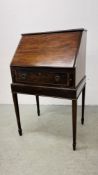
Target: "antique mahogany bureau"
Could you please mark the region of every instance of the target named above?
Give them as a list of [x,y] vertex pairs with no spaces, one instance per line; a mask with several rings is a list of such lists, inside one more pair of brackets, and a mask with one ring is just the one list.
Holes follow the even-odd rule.
[[38,115],[40,115],[39,102],[39,96],[48,96],[55,97],[64,98],[72,100],[72,117],[73,139],[73,150],[77,149],[76,148],[76,139],[77,117],[77,99],[82,91],[82,110],[81,123],[84,124],[85,89],[86,80],[85,71],[85,66],[86,44],[86,30],[82,29],[71,29],[73,30],[58,31],[39,33],[22,34],[22,36],[13,58],[10,66],[11,70],[12,80],[11,88],[15,109],[19,135],[22,135],[22,130],[21,126],[19,110],[17,94],[19,93],[26,94],[31,94],[36,96],[37,108]]

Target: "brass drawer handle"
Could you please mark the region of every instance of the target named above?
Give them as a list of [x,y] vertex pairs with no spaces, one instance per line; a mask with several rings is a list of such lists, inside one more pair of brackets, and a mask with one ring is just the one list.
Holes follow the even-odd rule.
[[38,74],[38,76],[41,76],[42,75],[40,71]]
[[56,83],[57,82],[59,82],[60,78],[60,76],[59,75],[55,76]]
[[26,79],[26,75],[28,74],[24,73],[22,74],[21,75],[21,79],[24,80]]

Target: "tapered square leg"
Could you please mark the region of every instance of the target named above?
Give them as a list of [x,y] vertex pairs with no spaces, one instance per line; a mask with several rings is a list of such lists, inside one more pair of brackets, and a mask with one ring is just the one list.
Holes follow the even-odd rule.
[[39,97],[40,96],[36,95],[36,99],[37,109],[37,113],[39,117],[40,115],[40,108],[39,101]]
[[72,121],[73,135],[73,150],[76,150],[76,139],[77,125],[77,99],[73,100],[72,101]]
[[81,123],[83,126],[84,122],[84,114],[85,102],[85,85],[82,91],[82,110]]
[[19,109],[18,102],[17,93],[13,93],[12,91],[12,95],[15,109],[16,116],[18,128],[19,135],[22,136],[22,132],[20,118]]

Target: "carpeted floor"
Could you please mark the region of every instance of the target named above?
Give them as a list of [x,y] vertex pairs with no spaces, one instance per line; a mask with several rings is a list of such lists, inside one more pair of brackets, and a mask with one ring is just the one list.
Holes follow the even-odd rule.
[[23,136],[21,138],[18,134],[13,105],[0,105],[0,175],[98,175],[98,107],[91,107],[87,106],[85,112],[85,123],[83,127],[80,122],[81,109],[82,108],[78,107],[77,136],[77,150],[75,151],[72,150],[72,131],[71,110],[71,106],[45,106],[41,105],[41,116],[37,117],[36,109],[35,105],[20,105],[21,120],[23,132]]

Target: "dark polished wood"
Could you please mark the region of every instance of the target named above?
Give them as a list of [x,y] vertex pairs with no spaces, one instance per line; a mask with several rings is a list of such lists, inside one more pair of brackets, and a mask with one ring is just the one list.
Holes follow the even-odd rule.
[[84,124],[84,114],[85,102],[85,90],[86,86],[85,85],[82,91],[82,111],[81,124]]
[[84,122],[85,88],[86,79],[85,72],[86,38],[86,30],[82,29],[76,29],[72,30],[61,31],[27,34],[23,34],[20,41],[13,58],[11,64],[10,69],[11,67],[12,83],[11,85],[14,102],[16,113],[18,127],[21,132],[21,128],[19,112],[18,106],[17,93],[36,95],[37,111],[38,115],[40,115],[39,96],[47,96],[51,97],[64,98],[72,100],[72,106],[73,140],[73,150],[77,149],[76,148],[76,134],[77,112],[77,100],[82,91],[82,115],[81,122]]
[[[54,33],[48,34],[46,33],[38,35],[25,35],[22,37],[20,42],[16,53],[12,62],[12,65],[15,66],[20,66],[24,67],[33,66],[39,67],[37,66],[50,67],[72,67],[74,63],[75,59],[74,61],[75,54],[76,55],[81,36],[81,31],[76,31],[78,32],[72,32],[64,33],[66,32],[60,33]],[[72,41],[73,39],[73,43]]]
[[76,150],[76,137],[77,123],[77,99],[73,100],[72,101],[72,121],[73,135],[73,150]]
[[40,115],[40,108],[39,101],[39,97],[40,96],[36,95],[36,99],[37,107],[37,113],[39,117]]
[[18,128],[19,135],[22,136],[22,131],[21,127],[20,116],[18,102],[17,93],[13,93],[13,89],[12,91],[12,95],[15,108],[16,116]]
[[39,86],[35,86],[24,84],[12,83],[11,86],[13,92],[14,92],[18,91],[16,92],[22,94],[27,94],[36,95],[36,94],[40,96],[58,97],[59,98],[73,99],[77,99],[79,96],[85,84],[85,78],[84,78],[79,85],[75,88],[59,88],[55,87]]

